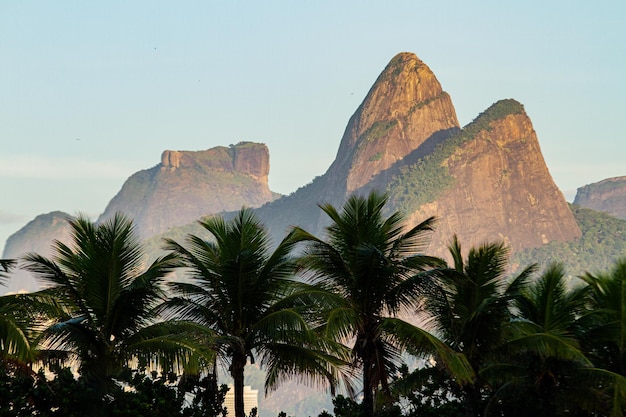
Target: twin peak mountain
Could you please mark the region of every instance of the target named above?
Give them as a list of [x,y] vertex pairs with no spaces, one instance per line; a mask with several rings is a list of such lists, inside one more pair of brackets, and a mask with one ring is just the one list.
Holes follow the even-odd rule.
[[[327,221],[317,205],[322,202],[340,206],[351,193],[368,193],[373,188],[387,193],[390,199],[388,210],[401,210],[412,225],[434,214],[439,220],[429,248],[431,254],[443,255],[452,236],[456,233],[465,247],[498,240],[504,241],[514,251],[543,245],[551,241],[575,240],[581,232],[562,194],[554,183],[544,161],[532,123],[520,103],[509,99],[495,103],[464,128],[460,127],[452,101],[428,66],[411,53],[400,53],[390,61],[348,123],[335,159],[325,174],[288,196],[279,196],[268,188],[269,152],[264,144],[248,142],[201,151],[164,151],[160,165],[132,174],[98,220],[108,219],[118,210],[133,217],[142,239],[164,233],[171,228],[191,223],[205,215],[239,210],[242,206],[254,207],[276,240],[282,238],[290,225],[298,225],[321,236]],[[37,249],[44,254],[48,249],[24,246],[27,233],[20,231],[8,239],[4,256],[18,256],[24,251]]]

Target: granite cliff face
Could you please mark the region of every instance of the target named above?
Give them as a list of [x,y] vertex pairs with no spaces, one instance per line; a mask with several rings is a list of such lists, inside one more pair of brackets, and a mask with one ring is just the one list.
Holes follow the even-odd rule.
[[379,175],[421,148],[424,152],[459,130],[459,124],[449,95],[443,91],[439,82],[428,66],[411,53],[400,53],[394,57],[380,75],[355,113],[350,119],[343,135],[336,158],[326,174],[334,179],[337,193],[347,195],[367,185],[374,186],[371,181],[377,177],[376,184],[382,185],[389,179]]
[[620,219],[626,220],[626,176],[605,179],[605,180],[578,188],[574,203],[580,206],[609,214]]
[[321,232],[327,221],[317,206],[321,201],[340,206],[352,192],[364,193],[374,188],[384,190],[400,169],[433,150],[435,146],[460,130],[454,107],[448,94],[443,91],[439,82],[428,66],[411,53],[400,53],[394,57],[378,77],[360,106],[350,118],[340,143],[336,158],[325,174],[290,195],[262,207],[257,211],[276,239],[280,239],[287,226],[296,224],[313,231]]
[[269,163],[269,151],[265,145],[251,142],[242,142],[234,146],[213,148],[205,151],[163,151],[160,165],[133,174],[124,184],[121,190],[109,203],[99,220],[110,218],[116,212],[120,211],[133,218],[140,236],[147,237],[164,232],[170,227],[190,223],[206,215],[226,211],[239,210],[242,206],[257,207],[276,198],[275,194],[270,191],[268,185]]
[[284,197],[259,209],[259,213],[278,240],[289,224],[297,224],[320,235],[327,221],[316,204],[326,202],[339,206],[351,192],[365,193],[372,189],[388,192],[390,196],[389,209],[405,212],[412,225],[434,214],[439,220],[430,250],[434,254],[445,255],[446,247],[453,234],[457,234],[465,247],[488,241],[503,240],[514,250],[540,246],[551,241],[564,241],[578,238],[582,234],[563,196],[554,183],[543,159],[535,131],[521,104],[513,100],[504,100],[495,104],[462,130],[458,126],[453,105],[428,67],[413,54],[402,53],[394,57],[378,78],[365,99],[348,123],[335,160],[326,173],[290,196]]
[[436,199],[422,205],[410,217],[412,224],[434,214],[439,218],[431,247],[432,252],[443,255],[445,247],[453,234],[457,234],[466,247],[487,241],[502,240],[514,251],[532,247],[537,247],[552,241],[567,241],[580,238],[581,232],[561,192],[554,183],[544,161],[532,123],[520,104],[512,100],[504,100],[495,104],[480,116],[458,136],[450,139],[452,151],[443,158],[442,167],[446,169],[451,180]]

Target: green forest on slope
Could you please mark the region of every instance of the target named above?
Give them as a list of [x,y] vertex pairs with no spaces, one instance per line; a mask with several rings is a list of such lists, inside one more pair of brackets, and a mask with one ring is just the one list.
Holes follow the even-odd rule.
[[536,263],[541,266],[546,266],[553,262],[559,262],[563,264],[567,274],[571,276],[579,276],[586,272],[594,272],[606,270],[619,258],[626,256],[626,221],[618,219],[610,215],[570,204],[570,208],[582,232],[581,238],[567,242],[558,242],[554,241],[537,248],[526,249],[513,255],[512,260],[513,267],[522,267],[531,263]]

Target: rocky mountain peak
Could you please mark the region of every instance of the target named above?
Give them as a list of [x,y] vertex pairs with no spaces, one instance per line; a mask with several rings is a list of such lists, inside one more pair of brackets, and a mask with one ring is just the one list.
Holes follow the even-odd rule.
[[249,142],[242,142],[228,147],[221,146],[201,151],[177,151],[167,150],[162,153],[161,163],[150,169],[137,172],[128,179],[118,193],[110,202],[99,220],[111,217],[118,210],[133,218],[139,234],[144,238],[164,232],[170,227],[190,223],[203,216],[224,211],[237,210],[243,206],[256,207],[274,199],[276,195],[270,191],[268,185],[269,163],[269,150],[265,144]]
[[[426,184],[440,184],[431,190],[426,188],[426,196],[412,205],[421,207],[412,215],[413,222],[434,214],[440,219],[432,245],[433,251],[440,253],[453,234],[457,234],[462,242],[467,246],[497,239],[505,241],[514,251],[524,248],[537,247],[552,241],[568,241],[580,237],[581,232],[561,192],[555,184],[544,161],[536,134],[531,122],[522,105],[514,100],[502,100],[489,108],[461,131],[439,147],[429,156],[432,166],[440,166],[443,174],[419,179]],[[410,182],[412,173],[408,172],[396,184]],[[400,195],[397,188],[394,193]]]
[[607,213],[621,219],[626,220],[626,176],[609,178],[596,183],[586,185],[582,187],[578,188],[574,203],[583,207]]
[[340,181],[343,188],[339,194],[346,195],[370,183],[373,178],[392,167],[398,162],[422,146],[431,147],[459,130],[459,124],[449,95],[443,91],[439,82],[428,66],[412,53],[400,53],[393,58],[379,76],[362,103],[349,121],[339,147],[336,159],[329,169],[327,174],[335,180]]

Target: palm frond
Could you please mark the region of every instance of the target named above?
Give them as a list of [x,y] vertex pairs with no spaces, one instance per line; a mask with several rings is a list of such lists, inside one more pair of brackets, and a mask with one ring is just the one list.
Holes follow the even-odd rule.
[[422,355],[433,355],[441,365],[448,369],[452,376],[456,379],[459,384],[471,382],[474,376],[474,371],[463,354],[457,353],[440,340],[428,332],[397,318],[384,318],[381,324],[381,329],[392,338],[396,340],[399,347],[415,354]]

